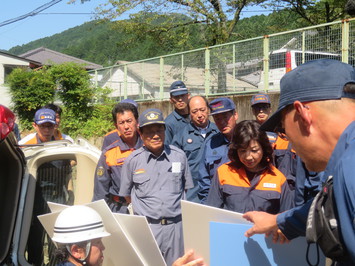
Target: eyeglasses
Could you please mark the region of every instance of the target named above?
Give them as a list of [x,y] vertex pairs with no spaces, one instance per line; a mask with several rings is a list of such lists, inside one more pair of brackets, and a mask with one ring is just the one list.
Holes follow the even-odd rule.
[[253,109],[257,111],[264,110],[266,110],[270,108],[272,106],[269,104],[257,104],[251,107],[253,108]]
[[42,129],[46,128],[51,129],[55,127],[55,124],[50,124],[52,123],[48,124],[41,124],[39,125],[37,124],[38,127]]

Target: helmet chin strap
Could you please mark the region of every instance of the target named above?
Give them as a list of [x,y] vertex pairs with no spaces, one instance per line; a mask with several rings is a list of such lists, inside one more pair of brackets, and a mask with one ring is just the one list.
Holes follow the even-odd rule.
[[68,251],[72,258],[83,265],[86,265],[87,263],[86,259],[87,259],[90,253],[91,249],[91,240],[89,240],[88,242],[87,240],[85,251],[85,256],[82,260],[82,258],[77,258],[72,255],[71,250],[70,252],[71,246],[73,244],[67,244],[66,247],[67,251]]

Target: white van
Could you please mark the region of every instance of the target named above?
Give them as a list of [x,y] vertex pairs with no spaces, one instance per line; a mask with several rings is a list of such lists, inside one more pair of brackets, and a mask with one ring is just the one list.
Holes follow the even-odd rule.
[[[295,68],[299,65],[303,63],[303,54],[304,56],[304,62],[306,62],[317,59],[321,59],[326,58],[333,59],[341,61],[342,58],[341,55],[332,53],[316,51],[303,51],[299,50],[279,49],[271,52],[269,56],[269,77],[268,75],[269,90],[280,90],[280,81],[284,74],[290,71]],[[258,89],[264,90],[264,70],[261,73],[260,81],[258,85]]]

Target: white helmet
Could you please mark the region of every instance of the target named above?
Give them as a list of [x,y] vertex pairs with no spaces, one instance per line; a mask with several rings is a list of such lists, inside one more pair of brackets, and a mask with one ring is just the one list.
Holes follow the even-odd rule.
[[56,242],[64,244],[75,243],[94,239],[109,236],[110,234],[105,230],[101,216],[93,209],[87,206],[79,205],[75,205],[77,206],[72,206],[65,209],[59,214],[56,220],[54,228],[54,232],[52,240]]

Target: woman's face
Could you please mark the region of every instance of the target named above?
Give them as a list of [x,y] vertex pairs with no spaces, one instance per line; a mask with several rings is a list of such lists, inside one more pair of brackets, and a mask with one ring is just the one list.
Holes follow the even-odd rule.
[[260,163],[263,157],[263,151],[261,146],[258,141],[254,140],[251,140],[246,148],[239,148],[237,151],[239,159],[243,164],[248,171],[252,172],[256,172],[260,170],[261,170],[261,168]]

